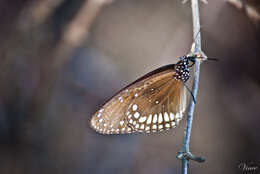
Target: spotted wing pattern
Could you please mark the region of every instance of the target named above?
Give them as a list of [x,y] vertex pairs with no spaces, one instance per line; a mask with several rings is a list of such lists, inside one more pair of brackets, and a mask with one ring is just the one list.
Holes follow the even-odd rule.
[[167,65],[156,70],[148,74],[134,82],[122,90],[108,101],[100,110],[95,113],[91,120],[91,127],[100,133],[105,134],[121,134],[139,132],[155,132],[163,130],[167,130],[176,126],[182,117],[186,107],[186,97],[183,82],[174,78],[173,78],[176,73],[173,65]]
[[[186,105],[186,92],[183,85],[181,81],[174,80],[170,78],[165,78],[165,81],[161,81],[151,85],[143,90],[138,91],[135,95],[141,97],[136,97],[131,104],[130,104],[126,114],[127,118],[128,126],[132,128],[134,131],[150,133],[148,132],[156,132],[176,127],[182,118],[185,111]],[[165,74],[166,76],[169,74]]]
[[100,110],[95,113],[91,120],[91,124],[90,124],[92,128],[100,133],[105,134],[118,134],[131,133],[132,129],[129,127],[125,121],[125,114],[128,107],[131,102],[133,95],[132,88],[131,90],[127,89],[125,89],[108,101]]

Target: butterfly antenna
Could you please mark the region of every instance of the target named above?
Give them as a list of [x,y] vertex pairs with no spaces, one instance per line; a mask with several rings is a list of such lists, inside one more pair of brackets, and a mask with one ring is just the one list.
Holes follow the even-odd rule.
[[215,61],[219,61],[219,59],[215,58],[207,58],[207,60]]
[[204,60],[208,61],[206,60],[215,61],[219,61],[219,59],[217,58],[213,58],[201,55],[202,54],[198,54],[196,58]]
[[196,101],[194,96],[192,92],[186,84],[185,82],[184,85],[191,95],[195,104],[196,104]]

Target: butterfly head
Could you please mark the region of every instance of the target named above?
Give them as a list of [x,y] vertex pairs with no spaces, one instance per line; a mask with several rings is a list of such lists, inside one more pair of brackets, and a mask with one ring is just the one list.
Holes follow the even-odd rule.
[[190,72],[189,68],[193,66],[195,63],[196,59],[202,61],[209,60],[218,61],[218,59],[214,58],[208,58],[204,56],[201,54],[197,54],[193,55],[189,55],[178,58],[180,59],[177,63],[175,67],[176,73],[174,76],[175,79],[178,80],[179,80],[185,83],[185,82],[189,79],[190,75],[189,71]]

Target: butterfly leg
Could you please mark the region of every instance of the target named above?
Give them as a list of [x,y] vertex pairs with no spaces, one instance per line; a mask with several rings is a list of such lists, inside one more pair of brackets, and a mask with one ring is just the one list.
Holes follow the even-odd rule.
[[196,104],[196,101],[194,96],[192,92],[186,84],[185,82],[184,85],[191,95],[195,104]]

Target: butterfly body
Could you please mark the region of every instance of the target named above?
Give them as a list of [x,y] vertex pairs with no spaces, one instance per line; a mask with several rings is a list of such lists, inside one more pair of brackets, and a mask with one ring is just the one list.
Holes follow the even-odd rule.
[[[102,134],[122,134],[138,132],[143,132],[148,133],[161,131],[176,127],[183,116],[186,108],[186,91],[183,84],[190,78],[189,67],[194,64],[196,57],[190,56],[183,56],[177,63],[164,66],[153,71],[143,76],[120,91],[105,103],[101,109],[94,114],[90,122],[90,125],[93,129]],[[189,65],[191,61],[193,64]]]

